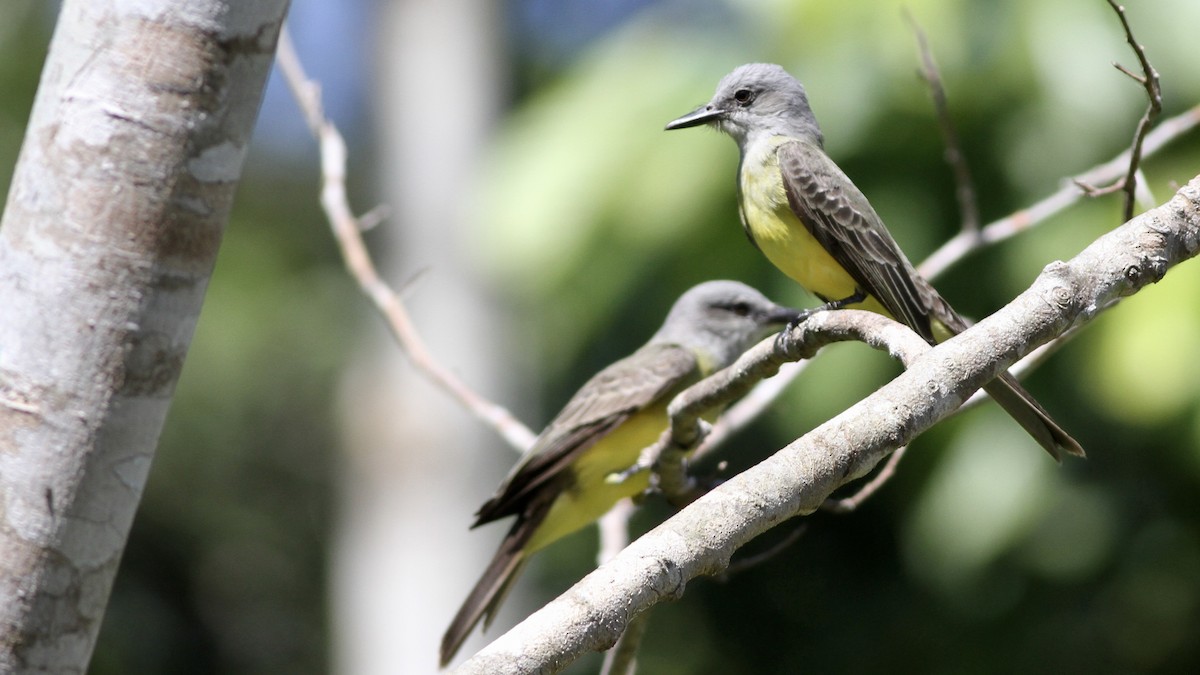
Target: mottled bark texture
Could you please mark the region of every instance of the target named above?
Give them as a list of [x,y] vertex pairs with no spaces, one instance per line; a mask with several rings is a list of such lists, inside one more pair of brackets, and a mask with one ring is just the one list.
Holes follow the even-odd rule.
[[215,260],[288,0],[134,0],[66,0],[62,8],[0,226],[0,672],[84,672]]

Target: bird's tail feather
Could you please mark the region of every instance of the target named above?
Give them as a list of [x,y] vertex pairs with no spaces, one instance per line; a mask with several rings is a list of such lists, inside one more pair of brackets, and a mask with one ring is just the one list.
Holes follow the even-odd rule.
[[1084,457],[1085,453],[1080,444],[1056,423],[1049,414],[1018,382],[1011,374],[1005,372],[984,387],[985,391],[1044,448],[1058,461],[1061,461],[1060,450],[1076,456]]
[[490,625],[498,609],[525,565],[526,557],[523,549],[536,528],[536,524],[521,518],[513,527],[505,538],[491,562],[471,591],[444,634],[440,649],[440,666],[445,667],[454,656],[476,625],[483,619],[485,629]]

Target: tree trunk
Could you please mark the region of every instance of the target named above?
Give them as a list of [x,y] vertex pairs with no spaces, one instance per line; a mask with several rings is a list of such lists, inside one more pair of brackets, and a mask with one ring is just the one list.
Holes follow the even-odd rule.
[[0,226],[0,672],[85,672],[128,532],[213,267],[288,0],[230,3],[213,0],[172,1],[66,0],[63,5]]

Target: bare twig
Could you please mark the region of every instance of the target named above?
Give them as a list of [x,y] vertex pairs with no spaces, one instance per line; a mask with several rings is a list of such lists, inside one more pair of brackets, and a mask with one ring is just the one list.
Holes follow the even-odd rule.
[[633,675],[636,671],[638,651],[647,628],[652,611],[648,609],[631,619],[614,647],[606,652],[600,673],[602,675]]
[[729,565],[717,578],[722,581],[760,565],[774,558],[796,542],[807,530],[807,523],[802,523],[795,527],[781,540],[766,550],[756,554],[747,556],[731,561]]
[[929,87],[945,148],[944,155],[953,172],[956,188],[956,195],[962,220],[961,229],[967,236],[978,236],[980,219],[974,184],[959,138],[950,113],[941,75],[934,59],[925,33],[906,7],[902,12],[915,35],[921,60],[920,74]]
[[1137,187],[1136,200],[1138,205],[1143,211],[1153,207],[1157,203],[1152,190],[1150,188],[1147,180],[1141,168],[1136,171],[1135,184]]
[[[606,514],[599,520],[600,544],[597,561],[599,567],[614,558],[627,546],[630,540],[629,523],[636,509],[633,499],[626,498],[621,500]],[[636,657],[653,610],[648,610],[633,619],[619,639],[615,647],[606,652],[600,675],[632,675],[636,670]]]
[[[532,445],[535,435],[504,408],[483,398],[432,357],[416,330],[404,305],[398,296],[380,277],[361,236],[364,223],[355,217],[349,205],[345,185],[347,152],[344,141],[336,127],[325,116],[322,108],[319,85],[307,77],[296,53],[286,27],[279,38],[277,62],[320,148],[322,185],[320,201],[333,230],[348,270],[382,315],[393,335],[412,364],[432,382],[439,386],[478,418],[490,426],[514,448],[523,451]],[[368,213],[367,224],[375,222],[380,212],[378,208]]]
[[633,500],[627,498],[619,501],[599,520],[600,544],[597,556],[597,565],[603,564],[613,557],[627,546],[630,540],[628,523],[636,510]]
[[876,493],[894,474],[899,463],[906,451],[908,446],[901,446],[893,452],[886,463],[874,477],[851,496],[843,499],[828,499],[822,504],[821,509],[836,513],[848,513],[854,511],[864,502]]
[[[975,249],[1002,241],[1042,223],[1082,199],[1084,195],[1075,183],[1068,182],[1056,192],[1029,207],[985,226],[977,237],[961,233],[950,239],[918,266],[918,271],[927,278],[935,278]],[[1164,121],[1147,134],[1140,153],[1142,158],[1152,156],[1168,144],[1200,125],[1200,104],[1182,113]],[[1093,168],[1073,179],[1088,184],[1096,184],[1116,179],[1126,171],[1131,159],[1131,152],[1126,150],[1112,160]]]
[[1147,97],[1147,108],[1137,125],[1130,155],[1130,165],[1125,181],[1126,200],[1123,221],[1127,221],[1133,217],[1136,197],[1137,176],[1145,137],[1152,122],[1162,113],[1162,95],[1159,75],[1149,61],[1144,48],[1135,38],[1123,7],[1112,0],[1108,2],[1118,14],[1125,32],[1127,42],[1136,54],[1142,70],[1141,76],[1135,74],[1119,64],[1114,64],[1117,68],[1144,86]]
[[380,204],[358,217],[358,223],[359,229],[364,232],[368,232],[376,227],[391,216],[391,207],[386,204]]
[[736,433],[756,419],[780,396],[786,388],[807,366],[808,361],[781,364],[775,376],[763,381],[744,397],[732,405],[713,424],[708,435],[696,451],[694,457],[698,458],[723,444],[728,437]]
[[1129,164],[1125,175],[1109,186],[1098,188],[1087,182],[1078,182],[1079,186],[1090,196],[1097,196],[1119,191],[1125,192],[1123,223],[1133,217],[1137,194],[1138,174],[1144,140],[1152,121],[1162,113],[1162,97],[1159,76],[1149,61],[1144,47],[1135,39],[1124,8],[1114,0],[1107,1],[1117,14],[1125,33],[1126,40],[1135,53],[1141,66],[1142,73],[1138,75],[1119,63],[1113,63],[1114,67],[1143,86],[1148,100],[1147,108],[1137,124],[1129,156]]

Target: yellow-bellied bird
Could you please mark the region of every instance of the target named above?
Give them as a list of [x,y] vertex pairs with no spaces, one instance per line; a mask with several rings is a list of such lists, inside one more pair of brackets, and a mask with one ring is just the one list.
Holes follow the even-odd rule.
[[660,329],[633,354],[608,366],[585,383],[544,430],[491,498],[480,509],[473,527],[509,516],[517,517],[493,559],[450,624],[441,644],[441,662],[443,666],[452,658],[475,625],[484,617],[486,627],[530,554],[598,519],[621,499],[639,494],[648,488],[648,476],[644,471],[617,483],[607,478],[634,466],[642,450],[654,444],[667,427],[666,406],[681,390],[731,363],[757,341],[797,317],[797,310],[774,304],[755,289],[734,281],[710,281],[689,289],[674,304]]
[[[803,86],[780,66],[772,64],[746,64],[722,78],[710,103],[667,124],[669,130],[709,124],[731,136],[738,144],[741,156],[738,177],[740,211],[744,229],[755,246],[779,269],[826,303],[823,309],[850,307],[878,312],[906,324],[933,345],[967,329],[968,324],[912,266],[862,192],[824,151],[822,134],[810,108]],[[983,388],[1057,460],[1060,450],[1082,456],[1083,449],[1007,371]]]

